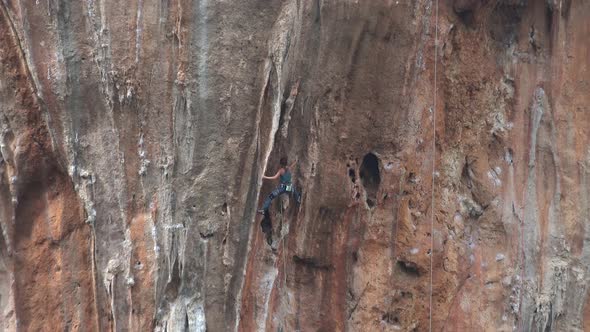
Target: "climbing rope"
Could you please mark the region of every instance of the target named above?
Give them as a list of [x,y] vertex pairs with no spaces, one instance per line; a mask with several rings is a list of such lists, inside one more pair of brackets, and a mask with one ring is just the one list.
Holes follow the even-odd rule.
[[[519,320],[518,327],[518,331],[523,331],[524,327],[523,316],[522,317],[524,295],[525,289],[525,267],[526,263],[525,259],[524,236],[524,226],[525,216],[523,213],[521,217],[516,217],[520,225],[520,254],[518,259],[520,267],[520,291],[518,295],[519,299],[518,306],[518,315],[517,319]],[[522,197],[522,212],[526,211],[526,190],[523,190]],[[513,214],[517,213],[517,211],[513,211]],[[513,203],[513,210],[514,208],[514,201]],[[514,181],[514,179],[511,180]]]
[[283,205],[283,201],[282,200],[280,201],[281,207],[281,230],[280,235],[282,243],[283,268],[283,278],[284,276],[283,285],[283,290],[286,285],[287,275],[287,271],[286,252],[285,239],[286,235],[284,229],[285,225],[284,221],[284,217],[285,209]]
[[436,163],[436,115],[437,93],[437,77],[438,43],[438,21],[439,1],[435,0],[435,30],[434,53],[434,77],[433,88],[434,92],[432,112],[433,116],[433,135],[432,158],[432,179],[431,202],[431,208],[430,255],[430,278],[429,301],[429,331],[432,332],[433,282],[433,267],[434,245],[435,198],[435,185]]
[[[280,208],[281,214],[281,231],[278,236],[280,236],[279,241],[282,242],[282,246],[281,251],[282,251],[283,269],[283,275],[282,286],[279,281],[279,293],[281,304],[282,306],[282,301],[287,300],[288,302],[288,297],[286,288],[287,278],[287,266],[286,251],[287,249],[285,241],[286,233],[285,235],[284,229],[285,225],[284,220],[285,206],[284,208],[282,197],[279,197]],[[282,326],[279,327],[279,330],[283,330],[286,325],[285,317],[283,315],[282,320]]]

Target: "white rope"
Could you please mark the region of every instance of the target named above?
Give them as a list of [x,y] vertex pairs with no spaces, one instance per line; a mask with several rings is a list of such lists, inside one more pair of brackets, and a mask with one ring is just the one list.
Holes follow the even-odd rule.
[[283,274],[284,278],[282,287],[286,287],[287,273],[286,250],[285,241],[286,233],[285,235],[284,229],[285,225],[283,215],[285,212],[283,205],[281,200],[281,235],[282,246],[283,266]]
[[434,77],[433,88],[434,92],[432,113],[433,115],[433,139],[432,162],[432,179],[431,202],[431,227],[430,260],[430,279],[429,302],[429,331],[432,332],[433,286],[433,267],[434,245],[434,232],[435,210],[435,185],[436,163],[436,115],[437,93],[437,71],[438,49],[438,0],[435,0],[435,31],[434,54]]

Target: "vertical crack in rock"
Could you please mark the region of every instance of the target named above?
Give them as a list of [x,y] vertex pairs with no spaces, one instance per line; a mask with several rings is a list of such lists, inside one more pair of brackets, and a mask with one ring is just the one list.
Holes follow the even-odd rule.
[[[553,121],[553,117],[548,99],[543,88],[536,88],[531,107],[531,146],[529,152],[529,171],[527,191],[527,204],[525,210],[525,248],[526,248],[524,265],[525,273],[524,287],[523,320],[527,327],[544,330],[551,330],[556,318],[563,314],[563,308],[568,282],[569,259],[565,258],[567,254],[564,245],[559,208],[561,198],[559,164],[555,149],[555,133]],[[542,201],[548,210],[542,218],[537,212],[542,210],[538,205]],[[541,277],[537,279],[539,262],[544,265]],[[543,197],[538,196],[537,187],[540,183],[543,187]],[[549,158],[549,162],[544,161],[539,165],[539,158]],[[534,302],[534,312],[526,312],[532,307]],[[546,184],[549,180],[554,184]]]
[[[264,144],[261,169],[261,175],[265,173],[268,165],[271,154],[275,149],[277,142],[279,131],[281,115],[283,114],[283,124],[281,133],[286,136],[288,128],[290,114],[293,106],[293,99],[296,95],[296,86],[285,103],[283,103],[283,87],[286,85],[282,75],[289,70],[285,67],[288,57],[291,29],[293,22],[294,9],[292,5],[288,4],[283,7],[282,11],[274,25],[273,32],[268,44],[269,50],[269,59],[265,66],[265,72],[268,79],[263,86],[259,107],[263,107],[263,101],[266,97],[272,101],[268,104],[270,115],[262,114],[266,109],[261,109],[261,118],[270,117],[271,123],[267,139],[262,136]],[[270,306],[272,292],[275,288],[276,281],[279,271],[276,266],[277,258],[273,258],[267,263],[261,264],[255,272],[259,277],[258,285],[244,283],[242,287],[255,287],[260,300],[255,303],[261,307],[254,312],[253,322],[237,322],[236,331],[243,325],[248,326],[253,323],[252,327],[259,331],[265,331],[267,327],[267,322],[270,318],[269,314],[274,310]],[[257,256],[262,254],[263,248],[249,246],[247,254]],[[255,228],[250,235],[250,243],[254,242],[257,235]],[[284,114],[281,109],[284,104],[287,108]],[[255,249],[259,252],[251,252]],[[269,93],[268,98],[264,95]],[[245,269],[249,268],[247,263]],[[241,289],[240,294],[245,290]]]

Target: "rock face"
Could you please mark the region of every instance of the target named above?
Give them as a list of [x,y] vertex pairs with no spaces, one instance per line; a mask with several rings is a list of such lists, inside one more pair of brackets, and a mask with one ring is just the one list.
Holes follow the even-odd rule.
[[[590,128],[590,2],[578,0],[411,1],[289,0],[212,1],[0,0],[0,330],[149,331],[581,331],[590,329]],[[272,246],[267,245],[256,210],[276,184],[260,178],[276,171],[281,155],[298,161],[294,171],[295,186],[304,193],[301,206],[287,197],[276,199],[271,210]]]

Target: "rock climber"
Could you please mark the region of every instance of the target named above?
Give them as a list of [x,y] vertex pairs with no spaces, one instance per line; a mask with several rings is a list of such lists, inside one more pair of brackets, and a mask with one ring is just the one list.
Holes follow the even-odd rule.
[[272,200],[277,197],[283,194],[287,193],[291,193],[294,197],[297,203],[300,204],[301,200],[301,196],[299,192],[295,189],[292,183],[292,173],[291,171],[297,162],[297,160],[290,165],[288,165],[288,160],[286,156],[285,156],[280,159],[280,167],[276,174],[270,177],[263,175],[262,179],[267,179],[272,180],[279,179],[280,181],[279,185],[274,189],[264,201],[262,209],[257,210],[259,211],[257,212],[266,216],[270,207]]

